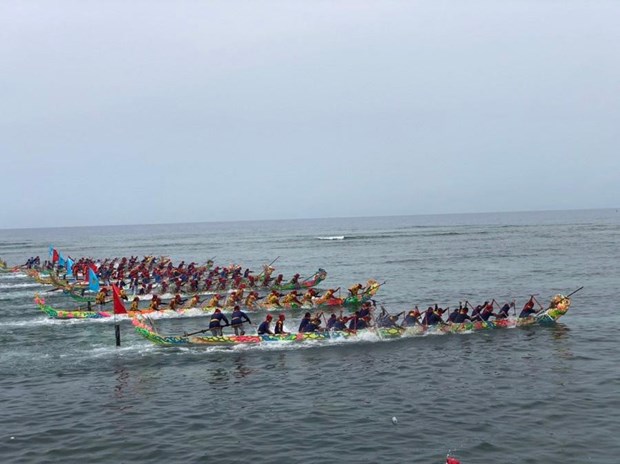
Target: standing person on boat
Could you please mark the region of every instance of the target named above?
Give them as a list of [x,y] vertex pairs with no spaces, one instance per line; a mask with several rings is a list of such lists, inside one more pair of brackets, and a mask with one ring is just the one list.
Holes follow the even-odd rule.
[[270,324],[272,320],[272,315],[268,314],[265,319],[259,326],[257,330],[258,335],[273,335],[273,333],[270,329]]
[[251,325],[251,321],[247,314],[242,311],[238,305],[235,306],[231,315],[231,325],[234,331],[235,335],[245,335],[245,333],[243,325],[244,321],[250,323]]
[[531,296],[524,306],[520,314],[519,313],[519,318],[524,318],[529,317],[536,313],[536,311],[534,308],[534,298],[535,297]]
[[289,335],[289,333],[284,331],[284,326],[285,316],[284,314],[280,314],[278,318],[278,320],[275,325],[274,332],[275,334],[284,335]]
[[[214,336],[223,336],[222,328],[229,325],[229,322],[225,315],[222,313],[220,308],[217,308],[211,316],[209,328]],[[222,320],[226,324],[222,326]]]
[[302,319],[299,326],[298,332],[301,333],[305,332],[305,330],[304,330],[307,324],[310,322],[311,318],[311,314],[308,312],[307,312]]
[[413,327],[416,325],[421,325],[420,319],[419,318],[421,314],[418,308],[417,307],[414,309],[409,311],[406,315],[403,321],[402,326],[405,327]]

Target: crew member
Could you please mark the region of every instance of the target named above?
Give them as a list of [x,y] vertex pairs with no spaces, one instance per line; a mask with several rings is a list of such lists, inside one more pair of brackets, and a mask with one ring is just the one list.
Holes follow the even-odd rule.
[[225,315],[222,313],[220,308],[217,308],[211,316],[209,328],[214,336],[223,336],[222,327],[222,321],[226,324],[223,326],[228,326],[229,322]]
[[267,335],[265,334],[273,335],[273,333],[270,329],[270,324],[272,319],[272,315],[268,314],[266,317],[265,321],[262,322],[259,326],[257,331],[258,335]]
[[235,335],[245,335],[243,324],[245,320],[246,321],[251,324],[251,321],[247,315],[242,311],[238,305],[235,305],[231,317],[231,325],[234,331]]

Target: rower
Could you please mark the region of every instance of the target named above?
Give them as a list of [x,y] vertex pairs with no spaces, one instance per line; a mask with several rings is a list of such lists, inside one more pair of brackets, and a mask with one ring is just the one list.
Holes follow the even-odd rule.
[[280,314],[278,318],[278,320],[275,325],[274,332],[275,334],[284,335],[289,335],[289,333],[284,331],[284,326],[285,316],[284,314]]
[[247,308],[254,309],[255,309],[256,305],[257,304],[255,304],[258,298],[258,293],[254,291],[251,291],[246,298],[244,302],[244,304]]
[[283,278],[283,274],[278,274],[278,275],[274,281],[272,285],[276,287],[280,286],[282,284]]
[[242,311],[238,305],[235,305],[231,317],[231,325],[234,331],[235,335],[246,335],[243,327],[244,320],[251,324],[251,321],[247,315]]
[[351,297],[357,297],[359,292],[363,287],[361,283],[359,283],[354,285],[348,289],[349,295]]
[[139,306],[140,298],[136,296],[136,297],[133,298],[129,311],[139,311]]
[[97,294],[95,298],[95,302],[98,304],[102,305],[105,304],[105,300],[107,293],[106,289],[105,288],[101,288],[99,292]]
[[279,300],[280,294],[276,291],[278,290],[272,290],[270,294],[267,297],[265,303],[266,305],[280,307],[281,305]]
[[308,333],[312,333],[324,330],[320,327],[321,323],[321,319],[320,319],[323,313],[321,312],[314,317],[310,319],[304,327],[303,332]]
[[289,282],[289,284],[293,285],[297,287],[299,284],[299,282],[300,274],[297,273],[293,275],[293,276]]
[[484,306],[480,315],[483,321],[488,321],[490,317],[490,316],[494,316],[497,320],[497,314],[493,312],[493,302],[496,300],[492,300],[491,303],[487,303],[486,306]]
[[215,294],[208,302],[206,306],[209,307],[220,307],[220,301],[221,297],[219,294]]
[[257,331],[258,335],[273,335],[273,333],[270,329],[270,323],[272,319],[272,315],[268,314],[266,317],[265,321],[262,322],[259,326]]
[[332,313],[329,319],[327,320],[326,327],[327,330],[331,330],[335,328],[334,327],[338,320],[336,314]]
[[447,320],[450,324],[451,323],[455,322],[455,319],[459,313],[462,308],[462,305],[460,305],[459,308],[455,308],[449,315]]
[[225,326],[229,326],[229,322],[225,315],[222,313],[220,308],[217,308],[211,316],[209,328],[214,336],[222,336],[223,334],[222,329],[223,327],[221,323],[222,321],[225,322]]
[[302,319],[299,326],[298,332],[301,333],[305,332],[304,327],[310,322],[311,318],[311,314],[308,312],[307,312]]
[[471,323],[471,319],[468,314],[468,309],[465,307],[463,307],[455,318],[453,323],[462,323],[466,321],[470,321]]
[[532,296],[526,303],[523,308],[520,314],[519,313],[519,318],[523,318],[530,317],[531,315],[536,313],[536,311],[534,308],[534,297]]
[[445,323],[442,318],[442,310],[436,306],[435,306],[434,310],[427,316],[427,324],[430,326],[437,325],[442,324],[440,325],[445,325]]
[[189,305],[190,308],[194,308],[197,307],[201,300],[200,299],[200,295],[194,295],[191,299]]
[[285,295],[282,301],[282,304],[286,306],[290,306],[294,304],[297,305],[301,306],[302,302],[298,299],[298,295],[296,290],[292,290],[289,294]]
[[511,307],[514,308],[514,302],[509,303],[505,303],[501,308],[496,316],[496,319],[504,319],[509,317],[509,311]]
[[149,306],[149,310],[156,311],[160,310],[159,305],[160,304],[157,295],[153,295],[151,302]]
[[412,327],[416,325],[421,325],[419,318],[420,316],[420,312],[418,308],[417,307],[414,309],[409,311],[405,317],[403,322],[402,325],[404,327]]
[[359,311],[359,317],[361,318],[365,318],[370,316],[370,313],[372,309],[371,303],[367,301],[363,303]]
[[302,305],[306,306],[310,306],[314,305],[313,300],[313,298],[317,296],[317,292],[316,290],[311,288],[303,295],[302,300]]

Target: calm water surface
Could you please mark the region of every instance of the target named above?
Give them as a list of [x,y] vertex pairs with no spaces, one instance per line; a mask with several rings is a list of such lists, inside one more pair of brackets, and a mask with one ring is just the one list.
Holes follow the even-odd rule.
[[[376,298],[392,312],[435,303],[450,307],[466,299],[479,303],[493,297],[500,301],[516,298],[522,305],[532,292],[541,300],[585,286],[574,298],[571,310],[556,326],[380,341],[372,337],[362,341],[288,346],[188,349],[156,347],[137,336],[126,322],[122,324],[123,347],[114,348],[114,328],[110,321],[53,321],[39,313],[32,301],[34,292],[47,290],[22,275],[0,275],[0,461],[13,463],[142,462],[190,462],[443,463],[449,449],[467,463],[611,463],[620,461],[620,351],[617,339],[620,268],[620,214],[615,210],[312,220],[24,230],[0,230],[0,256],[14,266],[34,255],[45,255],[50,244],[72,256],[168,255],[175,261],[204,261],[214,256],[218,264],[237,262],[255,269],[279,256],[276,270],[290,277],[295,271],[308,276],[321,266],[329,272],[323,287],[346,287],[372,277],[387,282]],[[205,327],[204,317],[159,321],[162,332]],[[67,298],[50,293],[47,301],[58,308],[72,306]],[[294,328],[301,314],[288,315],[289,328]],[[317,238],[344,236],[344,241]]]

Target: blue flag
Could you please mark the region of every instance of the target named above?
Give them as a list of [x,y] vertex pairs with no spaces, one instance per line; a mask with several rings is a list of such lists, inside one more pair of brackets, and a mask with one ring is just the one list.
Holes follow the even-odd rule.
[[65,266],[66,262],[66,261],[64,257],[60,252],[59,255],[59,260],[58,262],[59,266]]
[[49,254],[50,260],[53,256],[53,249],[54,251],[53,245],[50,245],[49,248]]
[[94,271],[93,271],[90,267],[88,271],[89,273],[89,289],[94,292],[99,292],[100,289],[99,280],[97,276]]
[[72,277],[73,275],[72,269],[74,264],[74,260],[70,258],[68,258],[66,262],[67,264],[66,268],[67,270],[67,275],[68,277]]

